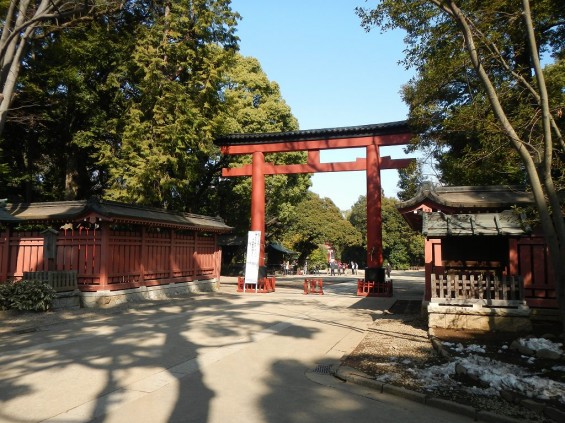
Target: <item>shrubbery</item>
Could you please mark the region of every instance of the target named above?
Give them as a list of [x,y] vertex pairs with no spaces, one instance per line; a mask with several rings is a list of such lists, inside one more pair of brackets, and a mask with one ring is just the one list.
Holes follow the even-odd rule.
[[55,290],[46,282],[31,280],[23,280],[19,281],[9,281],[4,283],[0,283],[0,310],[33,311],[46,311],[51,308],[55,295]]

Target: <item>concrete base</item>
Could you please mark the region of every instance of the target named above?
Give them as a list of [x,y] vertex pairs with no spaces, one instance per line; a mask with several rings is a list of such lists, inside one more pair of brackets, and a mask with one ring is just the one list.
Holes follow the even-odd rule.
[[558,309],[550,309],[532,308],[531,315],[531,319],[534,321],[544,321],[561,322],[560,314]]
[[77,290],[67,292],[63,292],[57,293],[55,298],[54,298],[52,307],[54,310],[63,309],[67,309],[80,308],[80,292],[77,288]]
[[104,290],[93,292],[82,292],[80,295],[80,301],[81,307],[89,308],[100,307],[110,307],[130,302],[142,302],[148,300],[157,300],[187,296],[197,293],[208,292],[213,292],[219,290],[219,283],[217,279],[175,283],[165,285],[142,287],[132,289],[112,291]]
[[491,332],[532,332],[532,324],[530,318],[530,309],[526,307],[516,308],[494,308],[484,307],[478,308],[454,306],[441,306],[433,303],[428,305],[428,325],[432,333],[434,328]]

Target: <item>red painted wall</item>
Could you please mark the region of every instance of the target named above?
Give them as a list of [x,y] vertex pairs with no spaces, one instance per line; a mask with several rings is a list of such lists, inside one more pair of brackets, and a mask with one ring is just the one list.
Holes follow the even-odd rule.
[[[531,307],[546,308],[557,308],[555,284],[555,279],[549,262],[550,258],[543,237],[539,236],[533,236],[516,239],[508,239],[508,261],[505,265],[504,273],[510,276],[523,276],[524,293],[527,304]],[[446,262],[441,239],[427,239],[425,245],[426,277],[425,297],[428,301],[431,297],[431,274],[442,274],[446,272],[445,266]],[[450,248],[450,255],[454,254],[452,242]],[[461,242],[463,246],[466,240],[462,238]],[[469,271],[474,270],[470,266]]]
[[177,231],[170,229],[152,230],[139,226],[132,226],[133,230],[122,231],[110,229],[109,225],[96,229],[61,230],[57,236],[56,249],[56,258],[50,269],[44,259],[44,237],[39,232],[0,232],[0,282],[9,279],[20,279],[25,271],[60,270],[76,270],[80,289],[84,291],[114,290],[195,280],[212,279],[220,275],[221,252],[217,244],[216,234],[208,236],[200,232]]

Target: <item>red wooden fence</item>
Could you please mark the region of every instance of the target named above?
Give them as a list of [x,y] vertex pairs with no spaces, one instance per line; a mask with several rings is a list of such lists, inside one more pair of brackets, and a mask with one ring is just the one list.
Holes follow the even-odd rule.
[[519,267],[517,273],[523,276],[524,288],[524,292],[529,305],[542,307],[550,305],[557,307],[555,279],[551,264],[548,250],[543,238],[539,237],[521,239],[517,245],[517,251]]
[[[555,280],[549,260],[550,258],[543,236],[532,236],[513,239],[509,239],[508,266],[505,276],[521,276],[523,281],[524,297],[529,307],[550,308],[557,308]],[[426,244],[426,300],[431,299],[431,282],[434,275],[443,275],[446,271],[442,253],[442,244],[441,239],[427,239]],[[469,271],[474,270],[469,267]]]
[[106,224],[96,229],[79,228],[59,231],[56,242],[56,258],[50,263],[44,259],[44,236],[38,232],[0,232],[0,281],[22,278],[24,272],[54,270],[76,270],[79,287],[82,291],[115,290],[196,280],[211,279],[219,276],[221,258],[216,235],[193,231],[177,231],[173,229],[156,229],[133,225],[127,230],[116,230]]

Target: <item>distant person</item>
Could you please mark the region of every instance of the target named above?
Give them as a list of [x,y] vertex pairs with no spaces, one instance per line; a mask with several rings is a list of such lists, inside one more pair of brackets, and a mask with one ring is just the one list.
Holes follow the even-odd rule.
[[385,270],[387,278],[390,279],[391,275],[392,267],[390,263],[391,262],[387,262],[386,267],[385,265]]

